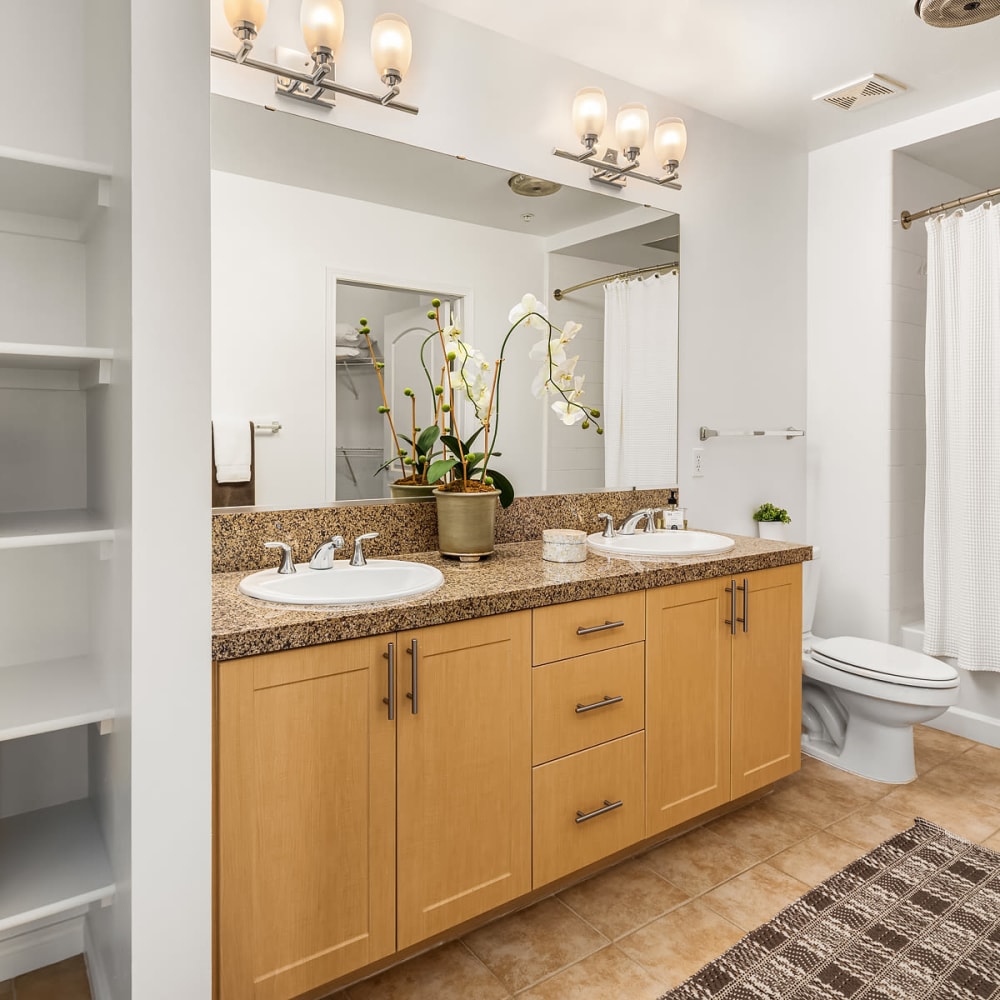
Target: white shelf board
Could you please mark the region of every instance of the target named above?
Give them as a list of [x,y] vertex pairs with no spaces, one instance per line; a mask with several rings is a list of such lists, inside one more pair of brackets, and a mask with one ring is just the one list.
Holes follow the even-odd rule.
[[30,388],[81,389],[110,383],[113,349],[76,345],[39,344],[10,342],[0,342],[0,388]]
[[99,678],[93,662],[88,656],[16,665],[0,668],[0,741],[14,739],[109,720],[114,717],[114,710]]
[[1,819],[0,827],[0,932],[67,911],[76,907],[112,897],[114,890],[113,877],[106,850],[89,800],[84,799]]
[[96,513],[85,510],[60,510],[32,512],[0,513],[0,549],[23,548],[113,541],[114,533]]
[[33,151],[0,146],[0,230],[59,239],[78,240],[83,238],[90,220],[98,208],[108,204],[109,198],[111,171],[107,165],[46,154]]

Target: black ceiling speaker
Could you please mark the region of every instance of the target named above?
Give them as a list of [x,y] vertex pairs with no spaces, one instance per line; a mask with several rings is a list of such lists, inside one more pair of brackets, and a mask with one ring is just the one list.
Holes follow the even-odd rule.
[[1000,0],[916,0],[914,11],[925,23],[935,27],[952,28],[978,23],[1000,15]]

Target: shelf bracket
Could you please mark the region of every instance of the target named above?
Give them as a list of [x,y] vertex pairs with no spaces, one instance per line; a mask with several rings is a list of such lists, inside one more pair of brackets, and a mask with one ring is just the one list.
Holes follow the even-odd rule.
[[99,730],[99,735],[106,736],[114,732],[114,719],[105,719],[98,722]]

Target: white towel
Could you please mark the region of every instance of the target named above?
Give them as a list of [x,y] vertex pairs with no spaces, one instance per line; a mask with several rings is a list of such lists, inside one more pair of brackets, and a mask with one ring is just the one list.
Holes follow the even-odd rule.
[[221,484],[249,482],[251,476],[251,467],[252,423],[247,419],[224,417],[214,417],[212,422],[217,482]]
[[360,339],[360,335],[357,329],[346,323],[337,323],[335,329],[335,341],[338,346],[356,346]]
[[362,351],[356,347],[343,346],[338,343],[336,346],[336,358],[338,359],[361,356]]

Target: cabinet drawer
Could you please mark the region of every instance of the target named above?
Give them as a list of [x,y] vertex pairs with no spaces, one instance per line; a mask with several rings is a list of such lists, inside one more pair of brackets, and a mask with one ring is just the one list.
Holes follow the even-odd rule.
[[601,651],[535,668],[532,672],[532,702],[533,764],[541,764],[643,729],[644,721],[644,643],[640,642],[617,649]]
[[533,884],[536,888],[638,842],[644,836],[644,733],[637,733],[533,768]]
[[644,591],[630,593],[538,608],[533,611],[533,664],[538,665],[642,641],[645,633]]

